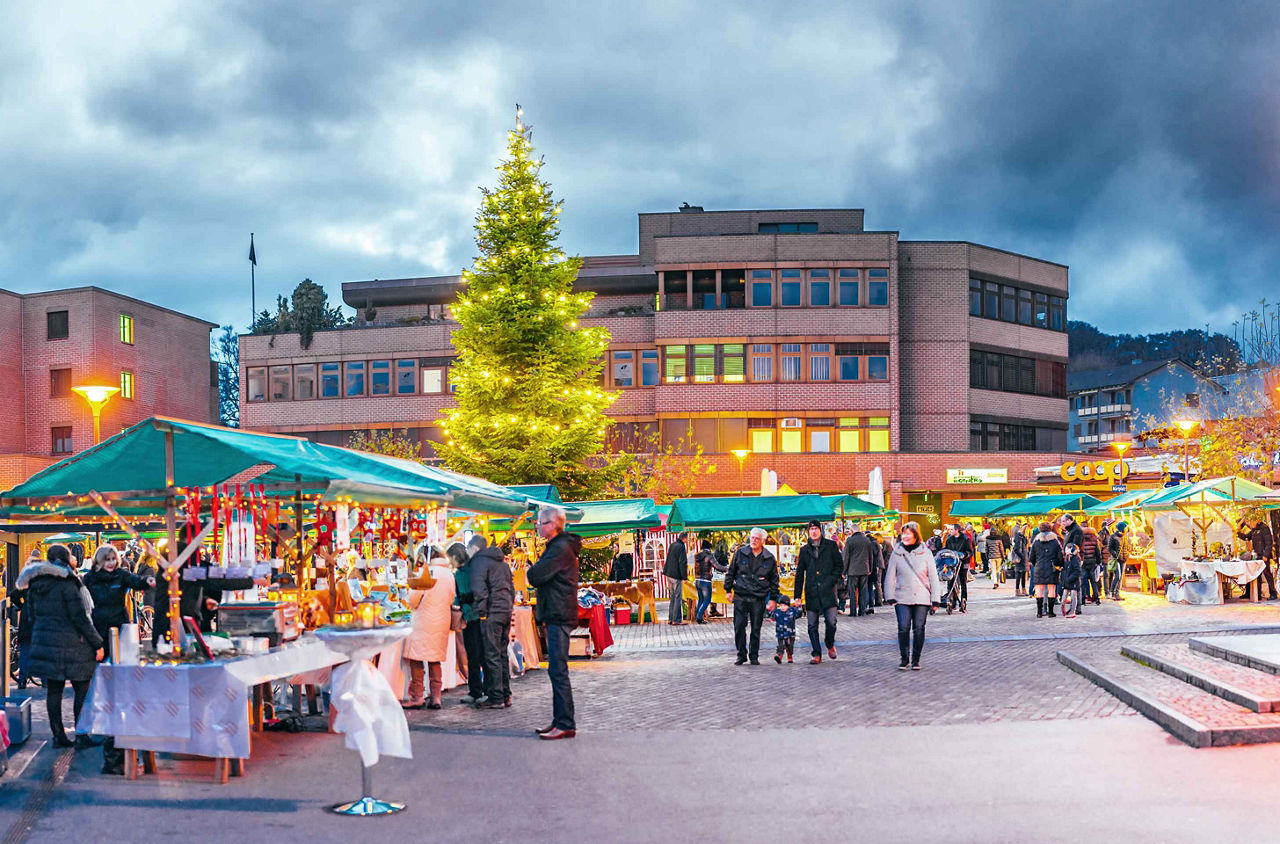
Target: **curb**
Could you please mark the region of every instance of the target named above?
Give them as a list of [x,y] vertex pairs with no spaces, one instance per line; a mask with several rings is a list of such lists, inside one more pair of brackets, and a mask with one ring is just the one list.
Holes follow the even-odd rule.
[[1225,648],[1221,645],[1214,643],[1212,639],[1191,638],[1188,644],[1191,650],[1201,653],[1238,665],[1274,675],[1280,675],[1280,665],[1273,663],[1256,659]]
[[1196,669],[1173,661],[1136,647],[1122,646],[1121,654],[1139,663],[1173,677],[1183,682],[1254,712],[1261,713],[1270,713],[1277,710],[1280,700],[1263,697],[1225,681],[1215,678]]

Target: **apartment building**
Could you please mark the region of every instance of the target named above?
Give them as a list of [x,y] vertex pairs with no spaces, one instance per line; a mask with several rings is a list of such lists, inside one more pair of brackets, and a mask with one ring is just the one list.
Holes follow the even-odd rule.
[[1215,419],[1229,405],[1228,390],[1218,381],[1199,374],[1191,365],[1179,359],[1165,359],[1096,370],[1071,371],[1068,387],[1070,435],[1069,444],[1071,451],[1096,452],[1112,452],[1115,443],[1148,444],[1141,439],[1143,433],[1172,427],[1175,418],[1185,417],[1202,421]]
[[[613,337],[602,381],[621,395],[613,406],[612,445],[625,449],[656,441],[679,450],[696,443],[718,468],[701,480],[706,494],[758,488],[759,469],[770,468],[798,490],[831,492],[864,489],[870,469],[880,467],[896,504],[923,512],[945,512],[949,497],[1033,488],[1035,467],[1066,450],[1067,267],[968,242],[902,241],[896,231],[867,231],[862,209],[712,211],[689,206],[672,213],[640,213],[636,254],[586,257],[576,284],[597,294],[584,324],[607,327]],[[449,404],[448,367],[453,354],[447,310],[460,288],[459,276],[349,282],[343,285],[343,300],[357,310],[357,325],[316,334],[310,348],[301,350],[296,335],[241,337],[242,425],[256,429],[296,433],[340,444],[356,429],[392,427],[410,432],[427,450],[441,435],[434,422]],[[734,451],[750,452],[739,464]]]
[[8,489],[43,467],[92,445],[93,419],[89,404],[71,388],[86,385],[111,386],[119,390],[102,408],[100,423],[103,438],[150,416],[162,414],[203,421],[216,421],[216,377],[209,355],[210,331],[217,325],[95,286],[28,294],[0,291],[0,387],[7,399],[0,407],[0,489]]

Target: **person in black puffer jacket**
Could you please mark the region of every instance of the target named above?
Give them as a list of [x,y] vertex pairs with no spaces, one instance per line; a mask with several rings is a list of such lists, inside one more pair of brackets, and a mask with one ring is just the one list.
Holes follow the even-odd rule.
[[713,571],[726,572],[728,566],[721,564],[711,549],[711,544],[709,540],[702,540],[700,549],[694,558],[695,568],[695,582],[698,598],[695,610],[695,621],[699,624],[707,624],[706,613],[711,606],[713,593]]
[[1049,522],[1039,525],[1039,531],[1030,545],[1028,555],[1032,568],[1032,578],[1037,607],[1037,617],[1056,617],[1054,610],[1056,599],[1055,591],[1065,559],[1062,543],[1053,531]]
[[1061,538],[1064,545],[1076,545],[1078,548],[1083,546],[1083,529],[1071,514],[1065,514],[1060,518],[1061,532]]
[[500,549],[494,546],[486,546],[483,537],[472,537],[471,544],[479,547],[470,563],[472,593],[475,607],[481,621],[484,638],[484,674],[486,703],[477,705],[494,710],[511,706],[510,675],[508,649],[514,602],[513,577]]
[[537,732],[545,740],[570,739],[576,735],[575,711],[567,664],[570,634],[578,622],[579,553],[582,546],[582,537],[564,532],[565,514],[563,509],[552,506],[539,511],[536,525],[538,533],[547,543],[539,559],[527,571],[528,582],[537,589],[536,618],[545,625],[547,645],[548,677],[551,682],[553,697],[553,720],[550,726]]
[[144,590],[155,586],[154,577],[144,578],[128,572],[121,566],[116,549],[110,545],[101,545],[93,556],[92,569],[84,578],[84,584],[91,596],[94,604],[92,618],[94,626],[105,643],[110,641],[110,630],[114,627],[119,627],[129,622],[126,600],[130,590]]
[[47,561],[28,564],[18,575],[17,587],[26,590],[26,610],[34,615],[29,665],[32,675],[43,679],[47,689],[46,705],[55,747],[87,746],[87,735],[73,742],[68,738],[62,719],[62,700],[66,681],[72,684],[74,696],[74,717],[78,721],[104,643],[91,621],[93,603],[89,593],[72,567],[71,555],[66,546],[54,544],[46,552]]

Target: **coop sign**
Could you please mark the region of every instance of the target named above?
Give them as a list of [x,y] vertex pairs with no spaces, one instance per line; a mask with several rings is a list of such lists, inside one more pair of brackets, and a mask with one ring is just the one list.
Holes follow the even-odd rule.
[[982,484],[1004,484],[1008,482],[1008,473],[1006,468],[992,469],[981,469],[963,468],[963,469],[946,469],[946,483],[951,484],[971,485]]
[[1064,463],[1060,468],[1060,477],[1065,481],[1116,483],[1123,481],[1129,474],[1129,465],[1122,460],[1098,461]]

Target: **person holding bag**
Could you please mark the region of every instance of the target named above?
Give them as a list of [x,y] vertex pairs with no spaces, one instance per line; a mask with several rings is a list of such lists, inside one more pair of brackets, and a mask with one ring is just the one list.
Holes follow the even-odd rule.
[[885,596],[888,603],[894,607],[897,618],[900,659],[899,670],[920,670],[920,659],[924,645],[925,625],[931,609],[939,605],[942,599],[942,588],[933,555],[923,543],[918,522],[906,522],[901,529],[898,542],[888,560],[885,577]]
[[[410,680],[407,699],[401,703],[405,709],[440,709],[443,686],[443,663],[447,659],[452,616],[452,606],[456,593],[455,580],[443,556],[433,554],[428,564],[419,576],[409,580],[412,629],[404,644],[404,656],[410,664]],[[430,701],[424,700],[424,663],[429,681]],[[425,548],[419,551],[419,559],[426,557]]]

